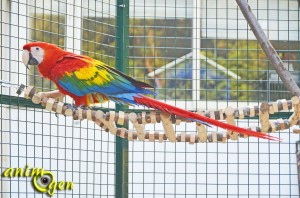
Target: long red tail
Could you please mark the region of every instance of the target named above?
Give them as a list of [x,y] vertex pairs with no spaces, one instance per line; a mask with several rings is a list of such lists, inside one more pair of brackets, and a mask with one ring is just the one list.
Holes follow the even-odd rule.
[[205,122],[212,125],[220,127],[227,130],[231,130],[236,132],[250,136],[267,139],[270,140],[281,141],[281,139],[262,133],[257,132],[243,128],[235,126],[206,117],[199,114],[182,109],[159,101],[142,95],[137,96],[139,97],[134,97],[135,102],[141,105],[142,105],[155,109],[172,114],[182,117],[203,122]]

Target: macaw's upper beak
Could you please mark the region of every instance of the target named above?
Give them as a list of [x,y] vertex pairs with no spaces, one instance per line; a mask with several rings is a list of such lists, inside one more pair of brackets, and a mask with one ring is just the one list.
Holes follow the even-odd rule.
[[29,65],[37,65],[40,63],[32,56],[32,52],[31,54],[28,50],[23,50],[22,59],[22,61],[27,68],[28,69],[29,69]]

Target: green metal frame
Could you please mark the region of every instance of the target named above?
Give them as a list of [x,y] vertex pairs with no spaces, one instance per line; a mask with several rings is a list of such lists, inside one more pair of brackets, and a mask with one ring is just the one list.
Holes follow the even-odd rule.
[[[123,72],[123,73],[128,74],[129,54],[128,45],[129,47],[129,0],[117,0],[116,17],[116,69]],[[115,170],[115,197],[119,198],[123,197],[124,198],[128,197],[128,141],[125,139],[116,136],[116,147]],[[128,109],[128,107],[121,105],[117,105],[116,108],[117,111],[124,110]],[[123,126],[128,126],[128,123]]]
[[[129,48],[128,50],[129,42],[129,0],[116,0],[116,69],[125,73],[128,74],[129,58]],[[128,140],[116,136],[115,149],[115,197],[128,197]],[[42,105],[32,103],[32,101],[24,98],[13,96],[4,95],[0,94],[0,105],[10,105],[18,107],[32,108],[43,109]],[[270,119],[283,118],[287,118],[291,116],[292,112],[281,112],[274,115],[270,115]],[[121,105],[116,105],[116,109],[112,109],[96,108],[94,109],[100,109],[106,112],[111,110],[122,111],[128,112],[128,107]],[[132,112],[141,112],[141,110],[129,110]],[[124,127],[128,127],[128,122],[122,126]],[[257,117],[253,118],[248,119],[257,119]]]

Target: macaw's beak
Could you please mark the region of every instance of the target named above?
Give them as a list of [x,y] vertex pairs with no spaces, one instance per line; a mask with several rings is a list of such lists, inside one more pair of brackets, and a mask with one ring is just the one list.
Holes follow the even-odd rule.
[[40,63],[32,56],[32,52],[31,54],[28,50],[23,50],[22,57],[22,61],[27,68],[28,69],[29,69],[29,65],[37,65]]

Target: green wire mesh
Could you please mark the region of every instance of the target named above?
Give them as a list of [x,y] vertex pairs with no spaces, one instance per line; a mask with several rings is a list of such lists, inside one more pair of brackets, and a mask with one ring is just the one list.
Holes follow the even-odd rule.
[[[128,61],[128,73],[136,79],[147,82],[155,87],[156,98],[189,110],[221,109],[227,106],[238,107],[258,105],[262,102],[291,97],[268,61],[234,1],[198,0],[143,0],[120,1],[108,0],[59,0],[53,1],[41,0],[3,0],[1,4],[1,59],[1,79],[17,84],[21,83],[37,87],[41,91],[55,90],[55,85],[41,78],[36,68],[26,69],[20,61],[21,47],[27,42],[39,40],[53,43],[67,50],[93,57],[115,67],[123,67],[116,64],[120,28],[117,23],[117,19],[124,19],[123,29],[129,28],[129,35],[121,38],[124,43],[128,42],[128,56],[122,58]],[[9,167],[41,167],[52,172],[58,181],[74,181],[74,189],[70,191],[55,191],[56,197],[231,197],[299,197],[295,142],[300,138],[290,130],[282,131],[274,135],[285,140],[281,143],[270,142],[253,138],[229,141],[225,144],[217,143],[207,143],[192,145],[186,143],[128,142],[128,151],[116,148],[116,137],[103,131],[89,121],[74,121],[25,104],[18,104],[14,88],[0,87],[1,121],[0,151],[1,155],[0,170],[1,174]],[[249,1],[252,10],[288,69],[299,84],[299,6],[296,0]],[[18,177],[8,178],[1,175],[0,180],[0,193],[2,197],[42,197],[47,195],[38,192],[31,186],[31,177]],[[195,124],[186,123],[175,127],[177,133],[195,133]],[[246,127],[259,124],[257,119],[237,120],[237,125]],[[146,130],[163,132],[163,127],[159,124],[147,126]],[[120,162],[119,153],[128,153],[128,159]],[[120,16],[118,9],[129,9],[129,14]],[[116,108],[112,102],[101,106],[111,108]],[[222,129],[209,128],[209,132]],[[127,173],[128,177],[118,177]],[[68,98],[65,102],[73,102]],[[128,141],[124,141],[124,149]],[[129,107],[139,109],[144,107]],[[134,130],[130,124],[129,130]]]

